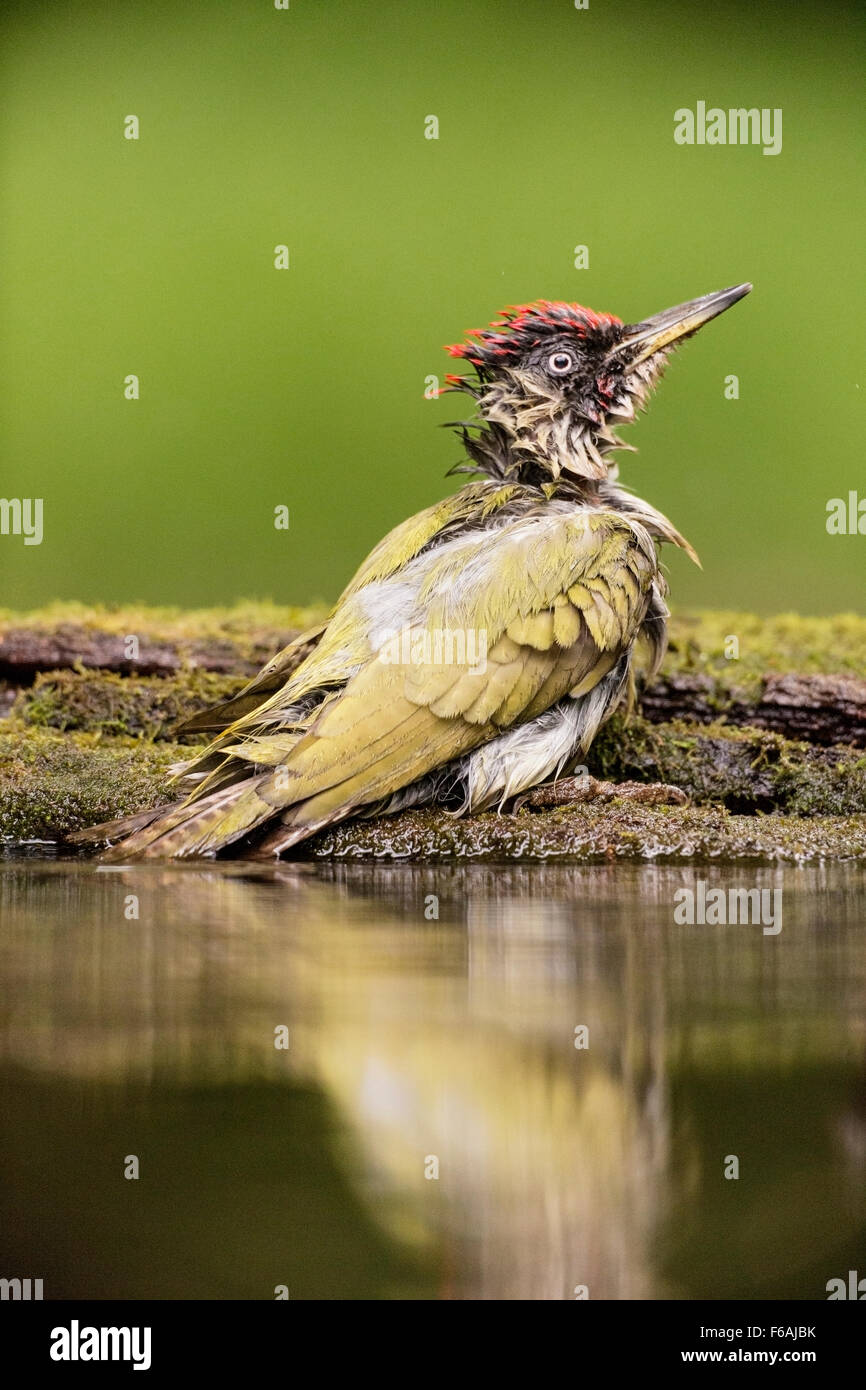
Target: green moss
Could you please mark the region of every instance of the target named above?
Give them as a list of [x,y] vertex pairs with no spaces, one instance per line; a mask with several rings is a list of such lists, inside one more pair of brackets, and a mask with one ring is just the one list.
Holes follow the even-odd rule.
[[[821,617],[804,617],[794,614],[761,616],[745,612],[696,610],[673,613],[670,624],[670,644],[664,671],[712,674],[723,683],[748,689],[768,673],[847,674],[863,677],[866,672],[866,618],[852,613]],[[737,638],[737,658],[726,657],[726,646],[732,637]]]
[[753,728],[734,728],[720,722],[698,727],[679,721],[654,724],[636,716],[617,715],[602,729],[586,759],[591,772],[608,780],[660,781],[677,785],[699,804],[715,803],[746,813],[777,810],[795,814],[849,815],[866,811],[866,762],[846,747],[818,747]]
[[244,677],[227,677],[192,668],[170,677],[126,677],[99,671],[61,671],[38,675],[32,687],[19,693],[12,713],[30,726],[131,736],[150,740],[170,738],[177,724],[203,709],[233,696],[244,685]]
[[47,631],[60,626],[72,625],[116,636],[131,634],[145,635],[154,642],[181,643],[230,637],[249,650],[273,634],[289,629],[300,631],[323,620],[328,611],[328,605],[279,605],[269,601],[244,600],[227,607],[199,609],[150,606],[142,604],[112,605],[87,605],[75,602],[58,602],[36,610],[22,611],[0,608],[0,631],[13,627],[24,627]]
[[99,735],[75,733],[62,734],[27,728],[10,719],[0,731],[0,838],[16,840],[57,839],[74,830],[172,799],[167,785],[169,764],[190,754],[179,745],[142,743],[132,739],[102,739]]

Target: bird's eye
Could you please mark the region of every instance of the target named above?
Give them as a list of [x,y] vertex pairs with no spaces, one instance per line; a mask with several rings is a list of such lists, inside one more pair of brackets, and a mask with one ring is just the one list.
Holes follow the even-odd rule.
[[553,374],[560,375],[566,374],[574,369],[575,361],[572,355],[566,351],[560,350],[550,356],[548,360],[548,365],[549,369]]

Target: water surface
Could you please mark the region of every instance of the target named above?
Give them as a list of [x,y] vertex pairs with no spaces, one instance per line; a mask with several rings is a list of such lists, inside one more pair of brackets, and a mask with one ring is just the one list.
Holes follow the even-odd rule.
[[[0,1262],[4,1276],[43,1277],[46,1297],[269,1298],[284,1284],[292,1298],[564,1299],[585,1285],[591,1298],[825,1298],[826,1280],[866,1266],[866,982],[863,866],[775,869],[648,865],[558,866],[171,865],[102,870],[91,862],[12,859],[0,864],[0,1100],[4,1179],[0,1193]],[[782,931],[774,937],[757,925],[677,925],[673,894],[702,878],[712,886],[782,888]],[[574,1047],[579,1028],[588,1030],[588,1047]],[[123,1176],[134,1154],[140,1177]],[[274,1044],[288,1028],[288,1050]]]

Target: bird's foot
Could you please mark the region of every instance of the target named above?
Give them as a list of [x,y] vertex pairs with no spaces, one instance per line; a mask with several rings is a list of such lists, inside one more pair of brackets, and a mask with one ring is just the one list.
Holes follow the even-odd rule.
[[647,805],[687,805],[689,799],[685,792],[673,785],[661,783],[640,783],[632,781],[616,783],[594,778],[588,774],[564,779],[534,788],[517,799],[513,808],[514,812],[524,805],[540,809],[593,801],[609,802],[619,799],[629,800]]

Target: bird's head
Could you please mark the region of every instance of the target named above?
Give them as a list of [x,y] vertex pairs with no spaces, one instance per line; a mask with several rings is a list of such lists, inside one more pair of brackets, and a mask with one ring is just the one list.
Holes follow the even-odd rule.
[[476,378],[448,375],[448,389],[469,392],[476,400],[483,427],[476,438],[462,421],[463,439],[472,458],[485,471],[545,481],[567,476],[600,481],[611,475],[612,465],[604,458],[612,449],[625,447],[613,432],[617,426],[630,422],[645,403],[673,348],[750,291],[747,283],[687,302],[638,323],[624,325],[618,318],[571,303],[543,301],[508,307],[488,329],[471,330],[465,341],[446,350],[474,366]]

